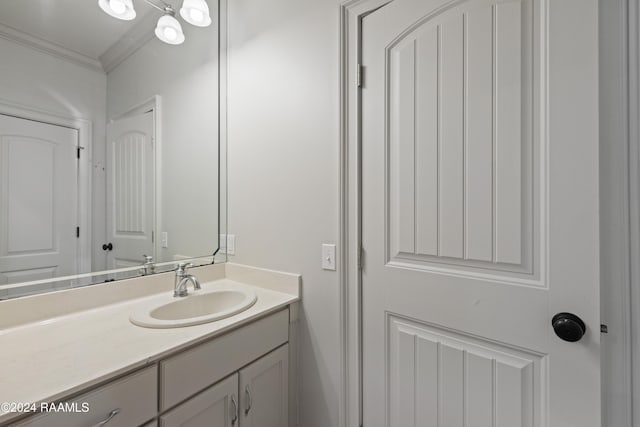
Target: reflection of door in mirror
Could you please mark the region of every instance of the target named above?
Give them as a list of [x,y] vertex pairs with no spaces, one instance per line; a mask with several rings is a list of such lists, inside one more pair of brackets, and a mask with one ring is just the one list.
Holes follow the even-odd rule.
[[107,265],[109,269],[129,267],[142,264],[143,255],[155,255],[153,242],[154,232],[154,151],[153,145],[154,129],[153,111],[123,118],[113,122],[107,126],[107,164],[109,172],[107,186],[107,237],[113,248],[107,252]]
[[64,276],[77,273],[78,231],[78,157],[76,153],[78,146],[78,130],[0,114],[0,285]]

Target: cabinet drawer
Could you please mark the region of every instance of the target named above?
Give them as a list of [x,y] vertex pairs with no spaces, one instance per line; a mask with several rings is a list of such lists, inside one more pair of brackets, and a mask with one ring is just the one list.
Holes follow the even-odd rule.
[[160,400],[161,412],[171,407],[233,373],[249,363],[288,341],[288,309],[279,312],[257,321],[170,358],[160,363]]
[[84,404],[89,407],[87,412],[69,413],[49,413],[32,417],[17,425],[25,427],[82,427],[93,426],[108,418],[111,412],[116,409],[120,411],[107,423],[107,427],[127,427],[138,426],[155,417],[157,413],[157,369],[155,365],[94,390],[67,402],[76,403],[78,408],[82,410]]

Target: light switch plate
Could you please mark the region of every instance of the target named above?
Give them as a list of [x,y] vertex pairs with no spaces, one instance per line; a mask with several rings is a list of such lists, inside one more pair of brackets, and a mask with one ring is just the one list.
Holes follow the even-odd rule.
[[322,269],[327,270],[336,271],[336,244],[322,244]]
[[227,235],[226,238],[226,253],[229,255],[235,255],[235,235]]
[[221,234],[220,237],[220,253],[231,255],[235,255],[235,235],[231,235]]

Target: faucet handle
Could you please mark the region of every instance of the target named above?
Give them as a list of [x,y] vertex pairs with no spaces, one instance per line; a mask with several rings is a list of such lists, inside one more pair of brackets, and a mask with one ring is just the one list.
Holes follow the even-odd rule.
[[176,269],[177,271],[186,272],[188,268],[192,267],[194,265],[190,262],[179,262]]

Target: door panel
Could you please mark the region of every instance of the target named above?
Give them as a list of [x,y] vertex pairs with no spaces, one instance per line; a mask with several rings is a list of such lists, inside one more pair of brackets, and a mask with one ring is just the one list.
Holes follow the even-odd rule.
[[107,217],[108,225],[107,236],[114,249],[107,254],[107,268],[120,268],[138,265],[144,262],[143,255],[154,255],[153,239],[154,221],[154,169],[153,136],[154,123],[153,111],[136,116],[122,119],[109,124],[107,129],[108,147],[108,156],[107,160],[109,169],[107,189]]
[[[45,279],[76,273],[78,209],[78,163],[76,152],[78,141],[77,130],[9,116],[0,115],[0,285],[26,281]],[[15,288],[9,291],[10,296],[29,290]]]
[[389,153],[389,259],[421,268],[439,264],[530,273],[533,265],[532,212],[532,169],[526,165],[532,162],[531,108],[522,108],[524,94],[532,91],[533,83],[528,75],[521,72],[521,64],[531,55],[532,47],[525,45],[521,51],[521,3],[494,4],[486,2],[472,2],[469,6],[456,8],[426,20],[391,44],[386,53],[390,68],[385,81],[389,91],[388,115],[389,129],[388,147]]
[[391,426],[437,426],[439,418],[444,426],[468,425],[480,427],[534,425],[534,408],[541,408],[540,394],[535,392],[547,387],[542,375],[546,369],[543,355],[525,351],[505,345],[489,342],[397,316],[392,314],[388,319],[390,346],[390,385],[391,395],[398,400],[391,405],[399,410],[392,412]]
[[[362,95],[362,216],[365,262],[363,273],[363,386],[364,426],[430,425],[452,427],[468,425],[528,426],[596,426],[600,423],[598,222],[597,1],[568,0],[564,2],[472,0],[451,2],[439,0],[394,0],[362,20],[362,62],[365,68]],[[587,323],[587,334],[577,343],[562,342],[552,331],[551,318],[560,311],[574,312]]]

